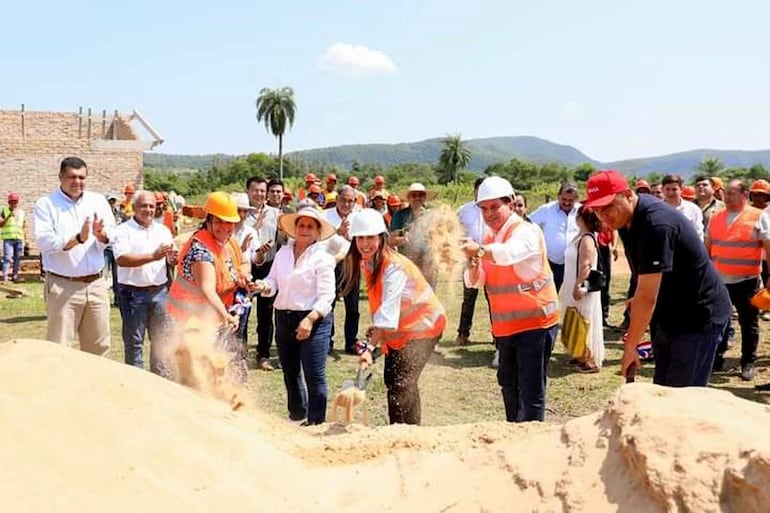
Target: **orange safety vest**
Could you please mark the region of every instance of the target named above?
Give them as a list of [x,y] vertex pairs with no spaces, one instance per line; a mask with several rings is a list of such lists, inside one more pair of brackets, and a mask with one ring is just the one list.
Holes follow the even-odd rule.
[[174,216],[173,212],[168,211],[164,212],[163,224],[168,228],[172,235],[176,236],[177,234],[176,227],[174,221]]
[[389,230],[392,219],[392,215],[389,210],[387,212],[383,214],[383,216],[387,229],[388,227]]
[[[481,259],[485,276],[485,286],[488,296],[493,336],[498,337],[508,336],[537,329],[549,328],[557,324],[560,316],[558,297],[547,257],[544,239],[541,233],[539,237],[541,268],[540,273],[535,280],[526,281],[517,274],[516,266],[495,265],[490,259]],[[508,242],[515,234],[515,230],[525,222],[519,217],[503,227],[502,239]],[[495,236],[488,233],[484,239],[484,244],[495,243]]]
[[[384,251],[382,257],[382,273],[374,282],[368,293],[370,314],[373,316],[380,307],[383,299],[384,271],[394,262],[407,276],[406,290],[414,290],[413,297],[408,297],[405,293],[401,295],[399,324],[397,330],[383,330],[384,334],[382,348],[382,353],[387,353],[388,349],[399,350],[403,348],[409,340],[428,339],[440,336],[443,331],[447,321],[444,308],[420,271],[410,260],[400,254]],[[362,267],[365,280],[368,288],[372,280],[372,274],[364,263]]]
[[761,266],[763,246],[762,242],[756,239],[755,230],[762,211],[747,205],[728,228],[727,222],[728,210],[724,209],[712,215],[709,226],[709,238],[711,242],[710,256],[716,269],[720,274],[736,276],[757,276],[761,274]]
[[[194,316],[208,320],[219,321],[219,315],[209,303],[198,284],[185,278],[183,274],[183,262],[192,245],[193,241],[197,241],[212,253],[215,259],[216,291],[227,309],[234,303],[234,293],[236,286],[233,275],[233,271],[239,268],[242,262],[242,251],[232,236],[224,247],[219,246],[211,233],[204,228],[196,232],[185,244],[179,254],[176,274],[169,291],[167,303],[167,311],[174,319],[182,321]],[[232,270],[228,265],[228,260],[232,261]]]

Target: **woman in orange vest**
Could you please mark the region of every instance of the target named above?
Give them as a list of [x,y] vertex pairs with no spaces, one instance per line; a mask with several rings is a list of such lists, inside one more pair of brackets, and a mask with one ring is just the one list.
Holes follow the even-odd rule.
[[507,422],[544,421],[545,410],[547,369],[559,321],[559,303],[542,233],[536,225],[526,222],[513,212],[514,191],[510,183],[502,178],[494,176],[485,179],[479,187],[476,200],[489,230],[481,245],[471,239],[462,246],[468,258],[468,269],[465,275],[466,287],[486,288],[490,309],[492,334],[499,353],[497,379],[501,387]]
[[342,288],[345,295],[359,285],[362,272],[367,287],[372,324],[368,331],[369,345],[361,348],[359,364],[365,367],[371,364],[378,348],[385,354],[384,379],[387,390],[389,423],[421,424],[421,405],[418,384],[419,377],[441,336],[447,320],[445,310],[419,269],[408,259],[392,250],[387,243],[387,231],[382,214],[372,209],[364,209],[353,216],[350,229],[352,240],[351,248],[345,259]]
[[226,350],[243,357],[244,353],[233,334],[239,323],[238,316],[230,313],[230,308],[235,304],[235,293],[237,289],[256,289],[250,278],[250,262],[243,262],[240,246],[232,235],[236,224],[240,221],[235,200],[225,192],[218,191],[208,194],[204,208],[206,215],[205,221],[184,245],[179,253],[176,276],[173,281],[168,296],[167,311],[177,323],[182,324],[193,318],[216,328]]

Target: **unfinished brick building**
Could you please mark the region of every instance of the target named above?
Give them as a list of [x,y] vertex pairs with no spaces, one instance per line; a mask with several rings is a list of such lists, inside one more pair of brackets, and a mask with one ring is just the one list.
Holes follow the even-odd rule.
[[[31,235],[31,210],[37,198],[47,194],[59,185],[58,176],[59,164],[62,159],[69,156],[77,156],[85,160],[89,169],[88,189],[97,192],[110,192],[120,195],[126,183],[140,188],[143,183],[143,153],[162,143],[163,139],[143,117],[135,111],[127,115],[115,111],[109,114],[105,111],[95,114],[89,109],[71,113],[65,112],[41,112],[25,111],[22,105],[22,110],[0,110],[0,202],[4,203],[9,190],[22,194],[22,207],[27,212],[30,222],[26,232]],[[148,140],[141,140],[137,127],[142,127],[148,135]]]

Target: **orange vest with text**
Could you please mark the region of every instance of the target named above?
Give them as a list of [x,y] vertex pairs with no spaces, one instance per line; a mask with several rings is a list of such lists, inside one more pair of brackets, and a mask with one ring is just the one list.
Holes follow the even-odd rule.
[[382,303],[384,290],[384,273],[390,264],[396,264],[407,277],[406,291],[413,291],[412,295],[402,294],[400,301],[400,314],[398,328],[394,330],[383,330],[384,334],[382,348],[382,353],[387,353],[388,349],[399,350],[403,348],[409,340],[428,339],[440,336],[444,329],[447,320],[443,306],[420,271],[410,260],[403,256],[386,250],[382,255],[382,274],[378,276],[373,287],[369,286],[372,276],[366,265],[362,266],[365,282],[369,288],[368,293],[370,314],[373,316]]
[[[184,245],[179,254],[176,274],[169,291],[167,303],[167,311],[176,320],[183,321],[191,317],[196,317],[217,322],[219,321],[219,314],[210,304],[198,284],[183,277],[184,258],[190,250],[193,241],[197,241],[210,251],[214,257],[214,262],[216,281],[216,291],[226,308],[232,307],[236,285],[232,274],[240,267],[242,260],[242,251],[232,236],[223,247],[219,246],[211,233],[204,228],[196,232]],[[232,260],[232,270],[228,264],[228,260]]]
[[736,276],[758,276],[761,272],[761,267],[763,244],[756,238],[756,226],[763,211],[747,205],[730,226],[727,225],[728,210],[724,209],[712,215],[709,223],[710,255],[716,269],[720,274]]
[[[547,257],[544,239],[541,233],[539,237],[540,253],[540,272],[536,279],[525,281],[517,273],[515,265],[504,266],[495,264],[488,258],[483,258],[482,263],[485,276],[485,286],[488,296],[493,336],[498,337],[508,336],[537,329],[549,328],[557,324],[560,316],[558,297]],[[524,221],[519,217],[503,226],[501,235],[504,242],[514,237],[517,228],[523,225]],[[483,244],[495,243],[495,236],[487,233]]]

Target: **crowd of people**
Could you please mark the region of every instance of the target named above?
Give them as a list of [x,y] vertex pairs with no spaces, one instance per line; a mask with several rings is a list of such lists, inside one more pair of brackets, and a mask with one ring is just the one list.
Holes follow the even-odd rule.
[[[305,425],[325,423],[328,393],[325,362],[334,349],[334,315],[344,313],[341,350],[355,356],[363,369],[382,353],[390,423],[421,423],[419,379],[446,327],[447,315],[435,291],[439,272],[429,264],[430,245],[414,226],[435,194],[418,182],[399,195],[388,192],[380,175],[366,194],[354,175],[341,187],[332,173],[322,182],[310,172],[294,196],[279,179],[249,178],[243,192],[207,194],[202,223],[182,242],[178,236],[178,204],[170,208],[168,195],[126,187],[124,200],[87,191],[88,167],[80,158],[70,156],[60,163],[58,188],[34,204],[34,237],[42,256],[48,339],[102,355],[110,349],[108,282],[102,278],[108,260],[114,259],[113,293],[121,315],[125,363],[144,368],[143,343],[149,337],[151,371],[178,381],[180,370],[171,356],[181,328],[197,322],[213,326],[211,343],[229,355],[231,378],[245,380],[250,311],[256,316],[256,368],[282,371],[289,419]],[[735,307],[741,330],[741,378],[754,379],[760,314],[751,297],[768,284],[765,252],[770,246],[770,185],[698,176],[690,190],[678,175],[667,175],[659,185],[637,180],[633,187],[616,171],[601,171],[588,178],[582,202],[577,183],[563,182],[555,199],[528,213],[526,197],[515,192],[508,180],[494,176],[476,179],[473,198],[456,212],[466,234],[461,248],[466,260],[456,344],[469,344],[478,290],[483,290],[488,304],[498,381],[508,422],[544,420],[549,360],[559,331],[577,373],[599,373],[604,360],[604,328],[625,331],[622,373],[631,378],[641,365],[639,347],[648,330],[654,347],[654,383],[671,386],[706,386],[712,373],[723,369],[725,352],[732,343],[731,314]],[[620,238],[632,272],[624,321],[616,328],[609,321],[609,285]],[[4,279],[23,225],[18,195],[11,194],[0,220],[4,243]],[[360,340],[359,291],[364,286],[372,320]],[[275,338],[277,361],[270,355]]]

